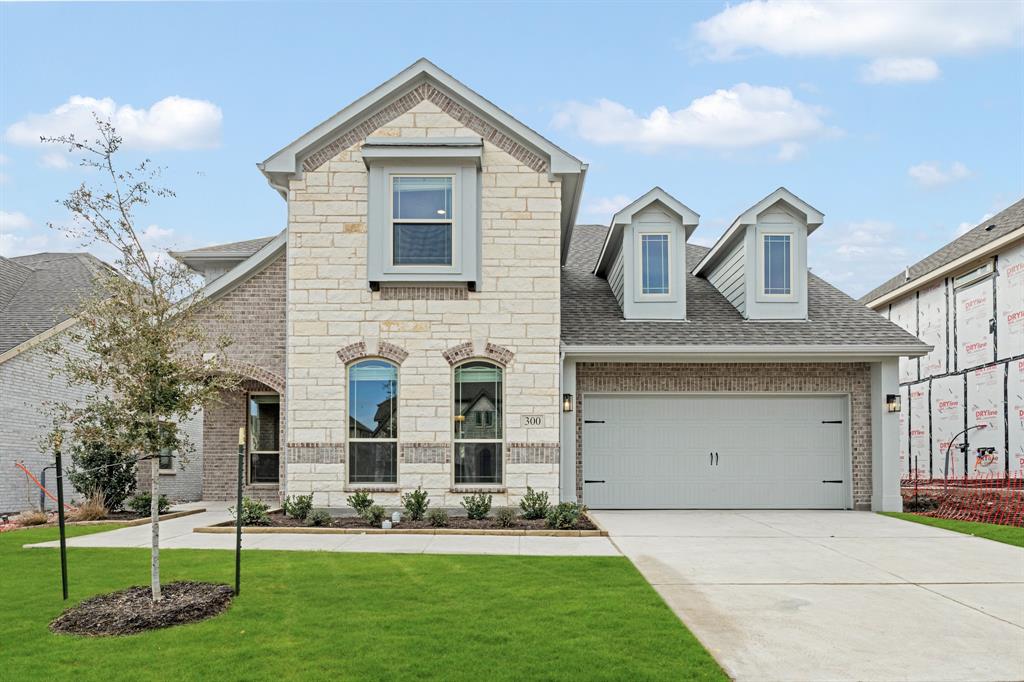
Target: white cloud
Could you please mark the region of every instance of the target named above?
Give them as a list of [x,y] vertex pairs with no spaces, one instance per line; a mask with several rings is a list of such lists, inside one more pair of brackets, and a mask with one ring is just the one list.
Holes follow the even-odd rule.
[[937,64],[930,58],[905,58],[893,57],[875,59],[863,68],[861,72],[861,80],[866,83],[874,84],[919,81],[929,81],[938,78],[941,72]]
[[557,127],[574,129],[581,138],[600,144],[623,144],[650,151],[672,146],[688,146],[714,148],[738,148],[777,143],[781,144],[827,133],[822,109],[796,100],[789,89],[767,86],[757,86],[741,83],[729,89],[720,89],[709,95],[693,100],[686,108],[671,111],[665,106],[659,106],[646,116],[639,115],[624,105],[607,99],[601,99],[593,104],[571,102],[563,106],[552,123]]
[[71,162],[65,154],[57,152],[44,154],[40,158],[40,165],[46,168],[61,170],[67,169],[71,166]]
[[836,225],[827,224],[815,232],[813,239],[809,240],[809,258],[815,273],[855,297],[862,295],[903,268],[908,262],[908,252],[899,244],[899,232],[892,223],[878,220],[865,220]]
[[9,157],[4,154],[0,153],[0,165],[6,165],[10,161]]
[[727,59],[758,50],[785,56],[849,55],[870,57],[889,56],[915,57],[967,53],[997,47],[1012,47],[1017,44],[1024,22],[1019,3],[999,0],[975,0],[971,2],[868,0],[853,2],[837,2],[825,0],[751,0],[730,6],[708,19],[697,24],[695,30],[698,40],[706,45],[712,58]]
[[805,149],[804,145],[798,142],[784,142],[780,147],[777,156],[778,160],[785,162],[794,160],[800,156]]
[[221,108],[208,101],[172,96],[160,100],[147,109],[118,104],[110,98],[99,99],[73,95],[69,100],[45,114],[31,114],[7,128],[6,139],[13,144],[38,145],[40,137],[52,137],[72,133],[87,140],[96,136],[93,112],[105,119],[109,119],[123,139],[125,147],[143,150],[173,149],[180,150],[213,148],[220,144],[222,117]]
[[615,213],[630,203],[633,199],[624,195],[619,194],[611,197],[601,197],[585,202],[583,209],[583,213],[602,223],[608,222]]
[[5,233],[16,230],[20,230],[28,228],[32,225],[32,221],[24,213],[18,212],[11,212],[0,209],[0,232]]
[[961,222],[957,227],[955,231],[955,237],[959,237],[983,223],[994,215],[994,214],[990,212],[985,214],[977,221],[972,223],[966,222]]
[[970,174],[969,170],[962,162],[954,162],[944,169],[938,162],[924,162],[913,166],[908,169],[908,175],[922,187],[935,187],[944,185],[967,178]]

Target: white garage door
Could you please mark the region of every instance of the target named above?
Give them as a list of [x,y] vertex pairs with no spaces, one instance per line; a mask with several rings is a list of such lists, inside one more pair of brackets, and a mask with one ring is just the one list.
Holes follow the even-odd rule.
[[583,456],[584,502],[592,508],[848,508],[850,470],[847,454],[848,433],[847,398],[840,396],[696,395],[629,395],[585,395],[584,402]]

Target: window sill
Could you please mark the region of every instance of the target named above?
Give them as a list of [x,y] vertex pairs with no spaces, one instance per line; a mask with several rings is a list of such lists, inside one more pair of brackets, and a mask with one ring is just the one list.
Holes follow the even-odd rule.
[[448,492],[455,493],[503,493],[507,492],[507,488],[504,486],[474,486],[470,485],[464,486],[459,486],[457,485],[450,488]]
[[399,486],[395,485],[378,485],[368,484],[364,485],[358,484],[346,484],[342,487],[344,492],[359,492],[388,493],[399,492],[400,490]]
[[160,476],[173,476],[177,475],[177,471],[173,470],[160,470],[159,473]]
[[274,482],[270,483],[266,482],[259,483],[250,483],[246,486],[253,489],[266,489],[275,490],[279,488],[279,482]]

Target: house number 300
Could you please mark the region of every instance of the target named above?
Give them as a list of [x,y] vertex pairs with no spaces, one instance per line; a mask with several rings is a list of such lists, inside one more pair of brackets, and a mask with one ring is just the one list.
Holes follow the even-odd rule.
[[543,416],[527,415],[522,415],[522,427],[539,427],[543,426]]

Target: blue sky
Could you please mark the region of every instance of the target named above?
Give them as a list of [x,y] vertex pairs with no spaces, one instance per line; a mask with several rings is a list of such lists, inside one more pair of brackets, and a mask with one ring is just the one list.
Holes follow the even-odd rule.
[[694,241],[711,244],[735,215],[782,184],[824,212],[827,222],[809,241],[813,269],[853,295],[858,295],[1024,195],[1024,6],[1016,2],[843,4],[808,2],[665,3],[377,4],[0,4],[0,256],[74,247],[45,226],[68,218],[56,202],[84,177],[62,152],[36,143],[37,135],[82,126],[83,114],[98,107],[126,130],[126,161],[148,156],[167,168],[164,179],[178,197],[153,205],[139,218],[153,247],[187,248],[272,234],[285,227],[285,206],[254,165],[423,55],[527,124],[590,164],[580,222],[606,222],[613,210],[658,184],[703,216]]

